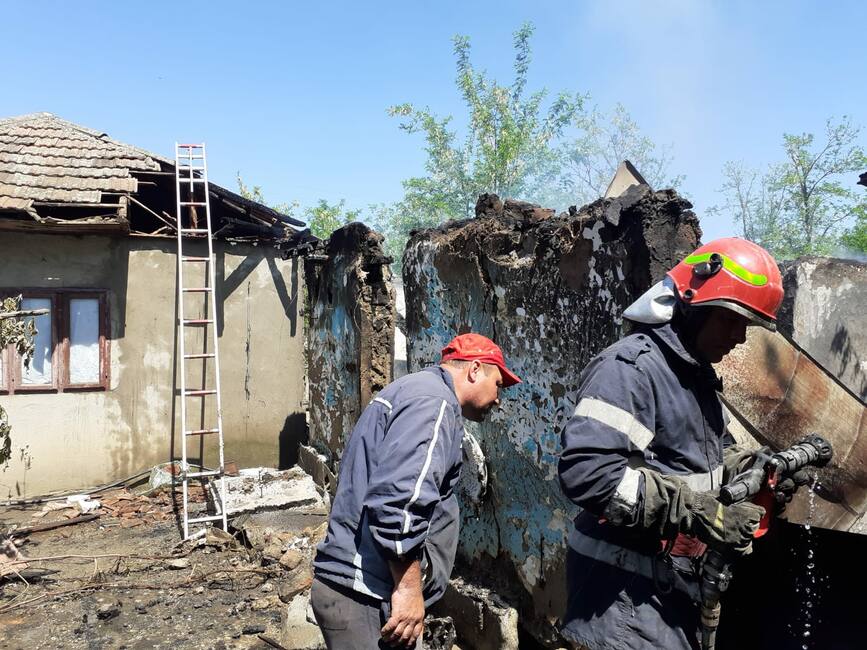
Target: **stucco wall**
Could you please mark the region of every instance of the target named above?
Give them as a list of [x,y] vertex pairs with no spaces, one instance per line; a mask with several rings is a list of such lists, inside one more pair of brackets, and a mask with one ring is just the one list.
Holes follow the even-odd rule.
[[700,233],[690,205],[672,192],[655,192],[635,187],[619,199],[599,201],[576,213],[560,215],[531,205],[484,196],[477,207],[478,219],[417,233],[409,243],[403,261],[410,371],[438,361],[440,348],[455,334],[471,330],[492,337],[503,349],[507,362],[524,382],[503,392],[502,405],[484,424],[467,423],[467,428],[478,438],[486,456],[489,473],[489,494],[479,503],[462,496],[462,523],[459,555],[474,578],[513,595],[521,603],[521,622],[542,640],[552,632],[551,623],[565,608],[565,538],[576,509],[560,492],[556,469],[561,427],[573,412],[580,371],[590,358],[621,335],[621,311],[668,268],[694,248]]
[[[13,460],[0,478],[0,496],[36,495],[56,490],[71,490],[122,478],[180,455],[178,379],[175,367],[176,261],[174,240],[152,238],[18,234],[4,233],[0,240],[0,288],[92,288],[109,290],[111,383],[110,391],[54,394],[20,394],[0,396],[13,425]],[[240,465],[285,465],[294,463],[298,442],[305,436],[303,330],[297,303],[303,279],[298,260],[285,261],[270,247],[219,243],[215,245],[223,412],[227,460],[235,460]],[[210,445],[204,451],[205,464],[215,466],[217,458]],[[202,373],[188,369],[188,387],[196,387]],[[20,459],[20,449],[26,449],[27,463]]]

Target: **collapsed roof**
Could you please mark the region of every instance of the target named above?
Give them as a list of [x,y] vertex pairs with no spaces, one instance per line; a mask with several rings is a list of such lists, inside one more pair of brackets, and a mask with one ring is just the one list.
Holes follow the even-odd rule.
[[[112,139],[105,134],[67,121],[49,113],[36,113],[0,120],[0,230],[32,230],[63,233],[112,232],[123,234],[174,235],[176,226],[175,183],[174,161]],[[305,223],[209,182],[212,230],[216,238],[283,242],[292,238]]]

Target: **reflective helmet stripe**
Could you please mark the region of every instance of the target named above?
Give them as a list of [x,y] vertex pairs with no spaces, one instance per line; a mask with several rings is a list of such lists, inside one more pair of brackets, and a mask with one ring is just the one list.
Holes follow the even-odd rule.
[[[767,276],[751,272],[730,258],[722,254],[717,253],[723,262],[723,268],[745,282],[754,286],[765,286],[768,282]],[[694,255],[691,255],[684,260],[684,264],[693,265],[709,261],[712,254],[711,252]]]

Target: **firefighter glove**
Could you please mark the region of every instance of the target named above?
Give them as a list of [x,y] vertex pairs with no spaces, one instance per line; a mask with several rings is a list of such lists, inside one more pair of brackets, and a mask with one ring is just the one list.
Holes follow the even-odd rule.
[[671,539],[679,533],[693,535],[710,546],[721,547],[743,554],[750,552],[753,536],[764,513],[763,507],[750,503],[743,503],[726,506],[717,500],[717,491],[695,492],[681,478],[661,474],[653,470],[642,468],[645,479],[645,490],[643,508],[637,525],[655,532],[663,539]]
[[810,473],[805,469],[801,469],[791,474],[784,476],[776,485],[774,489],[776,499],[778,503],[783,504],[789,503],[792,499],[795,492],[797,492],[798,488],[809,483],[811,479]]
[[718,500],[716,492],[694,492],[687,504],[688,514],[682,523],[685,532],[694,535],[710,546],[718,548],[723,547],[742,554],[748,553],[751,549],[751,544],[760,521],[765,512],[764,508],[753,503],[745,502],[725,506]]
[[723,484],[727,484],[735,477],[754,466],[757,462],[761,463],[770,456],[771,452],[770,447],[764,446],[757,449],[751,449],[740,445],[734,444],[724,449],[723,456],[723,465],[724,469],[723,478]]

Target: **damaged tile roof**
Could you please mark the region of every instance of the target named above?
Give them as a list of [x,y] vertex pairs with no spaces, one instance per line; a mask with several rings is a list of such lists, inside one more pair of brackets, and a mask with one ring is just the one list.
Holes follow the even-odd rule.
[[[93,230],[108,227],[130,232],[129,216],[135,217],[142,209],[170,226],[174,221],[174,161],[110,138],[107,134],[66,121],[50,113],[35,113],[0,120],[0,225],[8,227],[57,227]],[[215,236],[255,238],[278,241],[292,237],[305,223],[209,182],[213,213],[212,220]],[[142,186],[156,186],[163,194],[162,214],[142,203]],[[78,211],[63,215],[58,209]],[[127,199],[135,204],[127,211]],[[89,209],[102,214],[86,214]]]
[[134,147],[114,141],[105,134],[63,120],[49,113],[37,113],[0,120],[0,209],[31,211],[33,202],[101,203],[103,192],[137,192],[137,180],[130,174],[131,170],[146,170],[157,171],[161,169],[155,157]]

